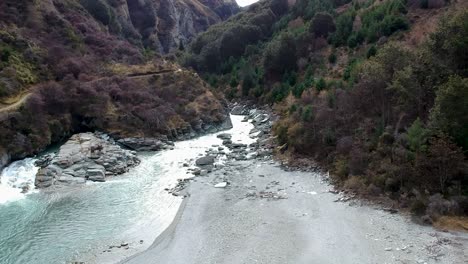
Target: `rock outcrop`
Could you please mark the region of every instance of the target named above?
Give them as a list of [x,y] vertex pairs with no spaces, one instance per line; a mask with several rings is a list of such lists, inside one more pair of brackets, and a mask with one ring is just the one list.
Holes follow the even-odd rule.
[[126,0],[115,1],[115,6],[110,6],[110,12],[115,12],[116,17],[121,28],[128,31],[123,33],[130,37],[141,39],[144,45],[155,49],[161,53],[166,53],[174,49],[185,47],[190,41],[195,36],[200,32],[204,31],[211,25],[218,23],[239,12],[240,8],[234,0]]
[[10,161],[10,155],[5,151],[1,149],[0,150],[0,171],[1,173],[2,169],[8,165]]
[[47,155],[44,160],[40,160],[35,164],[40,164],[41,168],[36,176],[35,184],[37,188],[44,188],[56,185],[70,185],[83,184],[87,181],[104,182],[106,177],[121,174],[127,172],[129,168],[139,164],[139,160],[133,151],[125,150],[102,134],[83,133],[72,136],[60,149],[59,152],[55,157],[51,158]]

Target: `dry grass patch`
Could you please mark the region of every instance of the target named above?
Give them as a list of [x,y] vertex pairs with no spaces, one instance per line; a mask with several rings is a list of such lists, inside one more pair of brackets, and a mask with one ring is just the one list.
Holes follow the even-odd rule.
[[468,231],[468,217],[452,216],[442,216],[433,224],[436,228],[453,230],[462,231]]

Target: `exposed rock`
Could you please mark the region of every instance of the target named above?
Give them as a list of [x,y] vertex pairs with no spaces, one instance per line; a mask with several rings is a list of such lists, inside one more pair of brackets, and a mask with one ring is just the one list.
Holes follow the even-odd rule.
[[159,150],[167,148],[167,144],[158,139],[154,138],[124,138],[117,141],[117,142],[130,149],[138,151],[159,151]]
[[187,46],[191,39],[201,32],[206,30],[210,26],[220,22],[237,13],[240,9],[236,2],[232,0],[193,0],[189,1],[179,0],[143,0],[135,1],[127,0],[125,1],[116,1],[115,7],[110,10],[116,18],[117,22],[121,28],[125,28],[128,32],[126,34],[135,38],[140,38],[143,44],[162,53],[167,53],[175,49]]
[[226,188],[228,184],[227,182],[221,182],[215,185],[213,186],[216,188]]
[[35,165],[42,168],[48,166],[51,162],[54,156],[55,155],[50,154],[49,154],[42,156],[42,157],[35,161]]
[[213,165],[215,160],[213,156],[204,156],[206,157],[202,157],[196,160],[196,165],[199,166]]
[[228,133],[223,133],[218,135],[217,134],[217,138],[219,138],[225,140],[230,140],[232,137],[232,135]]
[[5,151],[4,152],[1,148],[0,151],[0,173],[4,167],[6,167],[9,163],[11,158],[9,154]]
[[133,151],[125,150],[110,140],[102,138],[100,134],[86,133],[73,135],[60,149],[59,153],[51,159],[47,158],[36,164],[42,165],[37,174],[35,182],[36,187],[41,188],[45,188],[54,185],[71,185],[84,184],[87,180],[101,182],[105,182],[107,175],[112,175],[121,174],[127,171],[129,167],[136,166],[140,162]]
[[238,106],[233,107],[231,111],[231,114],[234,115],[248,115],[249,113],[245,106],[240,105],[236,105]]

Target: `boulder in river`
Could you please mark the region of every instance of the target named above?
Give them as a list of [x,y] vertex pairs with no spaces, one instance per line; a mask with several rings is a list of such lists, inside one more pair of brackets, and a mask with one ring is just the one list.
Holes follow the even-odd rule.
[[162,149],[168,148],[168,144],[167,144],[160,140],[155,138],[124,138],[117,141],[117,142],[126,147],[133,150],[138,151],[158,151]]
[[233,107],[231,111],[231,114],[234,115],[245,115],[249,114],[249,111],[245,108],[247,107],[240,105],[236,105],[238,106]]
[[127,172],[129,168],[138,165],[140,161],[136,156],[134,151],[126,150],[122,148],[114,142],[101,136],[100,134],[86,133],[81,133],[73,136],[61,147],[57,155],[50,160],[48,158],[47,162],[36,163],[41,166],[36,176],[35,185],[39,188],[44,188],[56,185],[74,185],[83,184],[87,181],[105,182],[107,176],[121,174]]
[[232,135],[228,133],[222,133],[218,135],[217,134],[217,138],[219,138],[223,140],[230,140],[232,137]]

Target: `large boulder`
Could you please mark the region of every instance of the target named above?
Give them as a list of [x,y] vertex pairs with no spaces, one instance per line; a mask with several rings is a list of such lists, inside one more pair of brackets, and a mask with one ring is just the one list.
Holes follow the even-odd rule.
[[133,151],[123,149],[113,141],[101,134],[85,133],[73,135],[60,149],[58,153],[55,157],[48,156],[36,164],[41,166],[36,176],[35,182],[36,188],[45,188],[57,185],[78,185],[83,184],[87,181],[104,182],[107,176],[116,175],[124,173],[130,168],[139,164],[139,160]]
[[241,105],[237,105],[232,108],[231,113],[233,115],[248,115],[249,113],[249,112],[246,108],[246,107]]
[[222,133],[218,135],[217,134],[217,138],[219,138],[223,140],[230,140],[232,137],[232,135],[228,133]]
[[204,156],[206,157],[202,157],[196,160],[196,165],[198,166],[202,166],[213,165],[215,161],[215,158],[212,156]]

